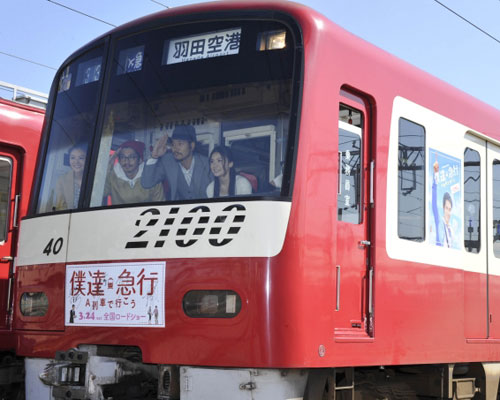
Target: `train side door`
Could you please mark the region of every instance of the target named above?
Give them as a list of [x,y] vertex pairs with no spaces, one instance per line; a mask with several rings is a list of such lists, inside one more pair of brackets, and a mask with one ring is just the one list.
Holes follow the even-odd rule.
[[370,158],[367,110],[362,99],[346,94],[346,97],[341,99],[338,127],[338,172],[337,203],[337,259],[335,275],[336,284],[335,329],[335,339],[365,337],[371,333],[371,287],[369,255],[370,251],[370,241],[369,216],[371,192],[374,185],[370,185]]
[[4,148],[0,147],[0,330],[9,328],[9,311],[11,304],[13,284],[12,280],[13,266],[13,259],[15,252],[16,242],[17,238],[16,231],[18,220],[17,212],[19,203],[19,196],[16,190],[17,171],[20,158],[19,154]]
[[489,326],[489,338],[500,339],[500,147],[488,142],[486,143],[487,153],[487,219],[486,226],[487,234],[485,240],[488,252],[487,256],[488,260],[488,308],[489,314],[488,318]]

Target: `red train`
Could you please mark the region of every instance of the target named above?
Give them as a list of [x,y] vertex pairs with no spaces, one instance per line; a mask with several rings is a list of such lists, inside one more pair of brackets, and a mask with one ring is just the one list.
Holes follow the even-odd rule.
[[[23,359],[16,359],[16,340],[12,331],[14,276],[14,267],[17,254],[18,227],[21,217],[27,214],[29,199],[44,116],[44,110],[14,101],[0,99],[0,367],[0,398],[7,398],[23,386]],[[0,86],[10,91],[17,88],[0,82]]]
[[127,398],[190,399],[496,399],[500,374],[500,112],[349,34],[313,10],[291,2],[234,1],[209,3],[170,9],[121,26],[77,51],[61,67],[52,88],[29,215],[22,222],[16,284],[14,325],[19,354],[25,356],[27,398],[86,399]]

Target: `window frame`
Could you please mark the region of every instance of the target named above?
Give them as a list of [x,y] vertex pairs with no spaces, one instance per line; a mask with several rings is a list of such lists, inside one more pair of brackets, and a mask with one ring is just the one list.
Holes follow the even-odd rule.
[[[341,101],[339,105],[339,116],[337,126],[337,137],[338,141],[337,152],[338,156],[337,161],[338,174],[337,193],[337,208],[336,212],[337,216],[337,221],[359,225],[364,223],[364,215],[363,208],[365,192],[365,176],[364,172],[365,152],[365,118],[366,118],[364,110],[352,106],[343,101]],[[341,164],[342,160],[342,153],[340,150],[340,133],[342,129],[354,135],[359,136],[360,152],[358,160],[358,166],[359,168],[357,180],[355,175],[353,180],[357,183],[356,188],[357,218],[356,222],[345,220],[340,217],[339,212],[340,196],[342,192],[343,165]],[[360,117],[359,126],[351,123],[351,118],[347,123],[340,118],[340,111],[349,110],[349,116],[354,115],[351,113],[357,113]],[[345,214],[349,216],[354,214]]]
[[[398,164],[397,179],[398,180],[397,185],[398,204],[397,209],[397,234],[399,239],[411,241],[411,242],[422,243],[426,241],[426,229],[427,225],[426,216],[426,188],[427,180],[426,173],[427,151],[426,130],[425,126],[402,116],[398,120],[398,135],[397,160]],[[416,127],[422,128],[422,146],[423,158],[421,168],[423,177],[421,193],[422,193],[422,197],[420,201],[422,212],[421,217],[422,225],[417,229],[421,229],[422,235],[416,239],[411,239],[401,235],[401,227],[402,223],[400,219],[401,211],[401,189],[400,180],[402,179],[401,175],[400,160],[401,133],[402,129],[401,124],[402,121],[412,124]],[[415,185],[417,185],[417,181],[415,179]]]
[[11,204],[13,176],[13,172],[14,164],[13,159],[4,155],[0,155],[0,162],[4,161],[8,163],[10,168],[9,169],[8,184],[8,188],[6,202],[6,212],[4,228],[3,235],[3,239],[1,234],[2,228],[0,225],[0,245],[3,245],[8,242],[10,222],[11,216]]
[[[478,150],[471,147],[466,146],[464,150],[464,156],[463,160],[464,166],[463,182],[464,192],[464,205],[463,210],[464,216],[463,221],[464,221],[463,225],[464,243],[463,243],[465,251],[472,254],[479,254],[481,251],[481,211],[481,204],[483,200],[481,190],[481,155]],[[466,247],[466,235],[471,233],[470,229],[474,227],[465,226],[467,225],[466,213],[467,205],[468,201],[467,196],[467,192],[465,191],[466,181],[466,161],[465,154],[468,150],[475,153],[479,160],[479,178],[477,181],[478,188],[479,198],[478,222],[478,245],[477,252],[471,251],[467,245]]]
[[[492,213],[491,218],[492,228],[491,237],[492,243],[491,241],[492,250],[493,254],[496,259],[500,259],[500,252],[495,251],[495,238],[498,237],[497,241],[500,241],[500,235],[496,233],[500,231],[500,211],[495,215],[494,207],[495,199],[500,200],[500,188],[497,184],[496,192],[494,182],[496,177],[500,182],[500,159],[493,158],[491,166],[492,166],[492,173],[490,178],[492,183],[491,206]],[[498,221],[496,229],[495,228],[495,216],[499,216]],[[497,166],[497,168],[494,167]]]
[[38,211],[40,197],[44,177],[46,160],[48,155],[55,110],[57,100],[60,78],[66,68],[84,55],[103,47],[101,72],[102,77],[98,82],[98,104],[93,128],[86,152],[90,153],[95,139],[95,131],[101,117],[100,109],[103,98],[102,96],[106,81],[106,75],[110,42],[110,37],[108,36],[91,42],[67,58],[57,72],[52,83],[45,116],[45,123],[42,130],[41,141],[39,146],[31,196],[27,215],[22,219],[39,216],[66,213],[75,211],[81,209],[84,196],[82,194],[86,188],[89,169],[90,168],[92,159],[87,157],[83,173],[83,178],[80,190],[81,190],[77,208],[45,212]]
[[[106,90],[112,73],[112,64],[110,58],[114,52],[119,40],[145,31],[158,29],[181,24],[200,23],[207,21],[220,21],[221,23],[240,20],[246,22],[257,20],[279,22],[286,26],[292,35],[295,45],[291,81],[292,92],[291,97],[288,139],[288,147],[285,157],[285,165],[283,169],[283,176],[287,178],[283,180],[281,191],[278,197],[260,196],[253,196],[244,200],[265,200],[291,201],[293,193],[302,102],[304,66],[303,35],[302,29],[297,19],[287,12],[268,10],[229,10],[224,11],[208,12],[153,19],[136,25],[127,25],[122,28],[118,28],[108,35],[91,42],[70,56],[58,71],[52,84],[46,116],[48,123],[44,126],[37,164],[34,188],[30,201],[29,212],[25,218],[29,218],[47,215],[94,210],[110,207],[104,206],[90,208],[93,178],[89,172],[94,171],[97,163],[97,151],[102,134],[96,135],[95,132],[102,132],[104,121],[104,111],[102,104],[106,103],[107,94]],[[62,72],[66,67],[87,52],[91,51],[99,46],[103,46],[103,78],[99,83],[99,104],[93,132],[88,149],[91,155],[86,162],[78,207],[71,210],[65,210],[45,212],[38,212],[38,201],[42,185],[43,169],[47,155],[50,138],[49,134],[53,120],[58,83]],[[112,207],[129,207],[149,204],[150,203],[118,205]],[[221,201],[225,199],[198,199],[193,202],[206,201]],[[194,201],[180,201],[174,203],[192,202]]]

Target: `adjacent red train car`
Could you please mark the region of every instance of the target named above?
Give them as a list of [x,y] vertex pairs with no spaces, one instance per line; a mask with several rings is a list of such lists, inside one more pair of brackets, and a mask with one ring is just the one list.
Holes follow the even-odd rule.
[[[44,110],[0,98],[0,366],[0,398],[7,398],[18,385],[23,383],[23,361],[16,359],[16,340],[12,330],[12,315],[13,309],[12,298],[14,279],[14,267],[17,254],[18,226],[20,218],[27,213],[29,199],[44,116]],[[2,88],[10,89],[14,86],[2,84]]]
[[497,398],[500,363],[500,112],[349,34],[313,10],[291,2],[234,1],[209,3],[171,9],[130,23],[99,38],[75,53],[62,65],[53,84],[29,215],[22,220],[15,298],[15,327],[19,351],[25,358],[27,398],[105,399],[110,398],[207,399],[338,399]]

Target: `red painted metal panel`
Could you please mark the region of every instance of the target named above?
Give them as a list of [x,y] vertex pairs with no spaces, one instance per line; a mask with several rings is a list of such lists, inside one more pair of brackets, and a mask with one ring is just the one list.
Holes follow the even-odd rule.
[[[0,244],[0,349],[14,349],[15,336],[11,333],[10,319],[7,311],[13,288],[9,282],[9,276],[13,270],[13,259],[17,253],[17,241],[18,237],[17,226],[21,217],[26,214],[40,138],[44,115],[42,110],[5,100],[0,99],[0,157],[12,161],[12,174],[10,183],[8,222],[8,228],[6,240]],[[17,210],[16,220],[13,219]],[[16,201],[16,196],[20,196]]]
[[465,318],[464,323],[464,332],[466,338],[488,338],[488,319],[489,319],[487,307],[487,275],[485,274],[474,273],[465,271],[464,274],[464,314]]

